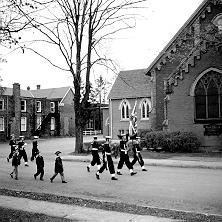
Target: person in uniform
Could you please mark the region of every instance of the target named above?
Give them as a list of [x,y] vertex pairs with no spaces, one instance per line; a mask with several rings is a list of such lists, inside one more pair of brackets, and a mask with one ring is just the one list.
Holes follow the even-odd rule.
[[18,148],[16,149],[15,150],[12,157],[12,162],[13,170],[10,174],[11,178],[13,178],[14,173],[15,175],[15,180],[18,180],[18,167],[20,164],[20,159],[19,150]]
[[98,172],[101,166],[101,163],[98,151],[99,147],[99,144],[97,140],[97,136],[94,136],[93,138],[93,142],[91,144],[92,150],[91,148],[92,155],[92,159],[91,163],[87,166],[87,171],[90,172],[90,170],[91,166],[95,166],[93,165],[97,164],[97,168]]
[[27,154],[25,148],[26,144],[27,145],[24,141],[24,136],[21,136],[19,137],[20,139],[18,143],[19,154],[22,159],[22,156],[25,162],[25,166],[28,166],[28,161]]
[[64,172],[62,160],[60,156],[61,151],[60,153],[60,151],[56,151],[55,154],[56,155],[55,164],[54,172],[55,172],[53,176],[50,179],[50,180],[52,184],[53,180],[58,174],[59,173],[61,177],[62,183],[68,183],[65,180],[64,176]]
[[15,135],[13,134],[12,133],[11,138],[9,142],[9,146],[11,147],[11,151],[8,157],[7,158],[8,163],[11,158],[12,158],[13,154],[15,151],[17,145],[16,144]]
[[135,175],[138,172],[134,172],[133,169],[133,168],[129,159],[128,150],[126,145],[127,143],[127,139],[124,139],[125,133],[124,135],[120,135],[118,136],[120,140],[120,158],[117,168],[117,173],[118,175],[122,175],[122,173],[120,171],[122,168],[124,164],[124,162],[130,171],[131,176]]
[[34,136],[33,139],[32,146],[33,144],[32,148],[32,152],[31,161],[33,161],[39,151],[38,148],[38,136]]
[[148,171],[145,169],[144,162],[142,156],[140,152],[142,150],[140,144],[140,137],[136,137],[136,141],[133,145],[132,152],[133,150],[133,159],[131,163],[133,167],[134,165],[138,160],[138,162],[140,165],[142,169],[142,171]]
[[42,155],[41,156],[40,151],[37,151],[36,154],[36,158],[35,156],[36,160],[37,171],[34,175],[35,180],[36,178],[40,173],[40,180],[43,181],[44,171],[44,159]]
[[108,168],[111,175],[111,180],[118,180],[115,176],[115,170],[111,154],[110,140],[111,138],[110,136],[106,136],[106,141],[104,145],[103,143],[103,149],[102,151],[103,155],[103,159],[104,159],[102,167],[97,171],[96,176],[97,179],[100,179],[99,175],[106,169],[108,164]]

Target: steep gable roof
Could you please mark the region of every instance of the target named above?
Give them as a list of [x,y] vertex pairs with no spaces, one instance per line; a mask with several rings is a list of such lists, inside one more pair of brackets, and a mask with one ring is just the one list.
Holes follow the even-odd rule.
[[137,69],[139,70],[135,70],[121,71],[118,75],[116,79],[108,96],[108,99],[117,99],[130,98],[149,97],[151,96],[150,83],[150,77],[145,75],[146,71],[146,69]]
[[66,94],[71,87],[61,87],[59,88],[52,88],[44,89],[30,90],[34,97],[36,98],[40,98],[55,99],[62,99]]
[[167,56],[167,52],[172,50],[174,51],[177,49],[173,48],[172,49],[174,41],[179,38],[180,34],[182,34],[183,31],[193,23],[194,23],[195,19],[200,16],[205,17],[205,12],[208,11],[208,13],[211,9],[207,5],[211,2],[217,1],[215,0],[203,0],[203,1],[199,6],[184,24],[164,48],[153,61],[149,66],[147,69],[147,74],[150,75],[151,70],[155,68],[159,69],[160,71],[162,64],[165,64]]

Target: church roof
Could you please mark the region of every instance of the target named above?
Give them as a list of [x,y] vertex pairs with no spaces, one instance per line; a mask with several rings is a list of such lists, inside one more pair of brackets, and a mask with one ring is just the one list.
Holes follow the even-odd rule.
[[135,70],[121,71],[118,75],[116,79],[108,96],[108,99],[117,99],[130,98],[134,98],[151,97],[151,90],[150,77],[145,75],[146,73],[146,69],[139,69]]

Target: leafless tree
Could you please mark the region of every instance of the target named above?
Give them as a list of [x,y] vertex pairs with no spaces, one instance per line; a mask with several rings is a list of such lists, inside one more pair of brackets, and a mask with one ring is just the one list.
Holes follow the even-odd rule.
[[[135,16],[130,9],[140,8],[145,0],[40,0],[27,0],[21,7],[16,0],[12,0],[19,11],[21,16],[25,16],[29,26],[33,28],[38,32],[37,35],[41,34],[42,38],[33,39],[33,42],[41,42],[41,44],[46,44],[48,48],[52,47],[60,53],[63,63],[59,60],[58,64],[55,60],[48,57],[47,53],[40,52],[32,45],[25,45],[25,48],[28,48],[48,61],[54,66],[62,70],[70,72],[73,78],[73,84],[75,93],[74,100],[75,121],[76,131],[75,129],[76,143],[75,152],[82,152],[83,144],[83,128],[86,123],[85,112],[87,101],[89,100],[90,86],[90,75],[93,68],[97,65],[107,67],[111,69],[115,68],[114,62],[103,53],[103,47],[106,42],[115,37],[117,33],[125,29],[131,28],[135,26]],[[84,94],[81,96],[81,88],[84,83]]]

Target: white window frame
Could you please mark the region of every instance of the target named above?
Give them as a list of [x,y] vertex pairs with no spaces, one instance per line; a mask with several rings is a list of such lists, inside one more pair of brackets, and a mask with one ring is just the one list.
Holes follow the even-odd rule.
[[0,103],[3,105],[0,106],[0,110],[3,111],[4,109],[4,99],[0,99]]
[[53,113],[55,112],[55,102],[50,102],[50,112]]
[[4,117],[0,117],[0,131],[3,132],[4,130]]
[[51,117],[50,128],[51,131],[54,131],[55,129],[55,118],[53,117]]
[[36,112],[41,112],[42,111],[41,108],[41,101],[36,101]]
[[21,132],[23,132],[27,131],[27,117],[21,117]]
[[[129,121],[130,112],[131,106],[130,108],[130,104],[128,100],[123,100],[120,105],[119,110],[120,108],[121,121]],[[127,106],[128,108],[128,118],[127,115]],[[123,112],[124,109],[124,114]]]
[[[151,108],[151,103],[150,99],[146,99],[148,98],[142,100],[140,105],[141,113],[141,120],[149,120],[149,113],[151,112],[152,106]],[[145,112],[145,116],[143,116],[143,106],[144,104]],[[149,108],[149,110],[146,109]],[[148,104],[148,108],[147,106]]]
[[[26,104],[27,106],[26,101],[27,100],[21,100],[21,112],[26,112],[27,108],[26,110]],[[24,109],[22,109],[22,102],[24,102]]]
[[37,116],[36,123],[36,129],[39,129],[37,128],[41,129],[39,128],[41,126],[42,122],[42,117],[41,116]]

